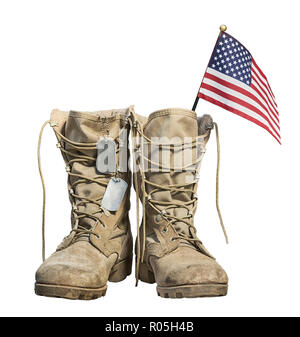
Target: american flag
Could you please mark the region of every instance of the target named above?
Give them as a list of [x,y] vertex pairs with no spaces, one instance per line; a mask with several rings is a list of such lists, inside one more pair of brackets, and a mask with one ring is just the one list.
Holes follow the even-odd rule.
[[207,68],[197,96],[249,120],[265,129],[280,143],[280,136],[279,115],[275,97],[273,93],[266,77],[257,64],[248,50],[237,40],[225,32],[221,32],[218,39]]

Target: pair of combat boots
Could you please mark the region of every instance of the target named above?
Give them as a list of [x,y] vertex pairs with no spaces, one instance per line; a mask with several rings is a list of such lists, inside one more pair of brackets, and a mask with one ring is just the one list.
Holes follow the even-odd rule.
[[[157,283],[157,292],[159,296],[167,298],[214,296],[227,295],[228,279],[226,273],[205,248],[197,236],[193,221],[197,205],[197,198],[196,194],[200,165],[211,130],[216,125],[208,114],[198,119],[194,111],[179,109],[167,109],[154,112],[147,118],[137,115],[132,106],[127,109],[87,112],[53,110],[49,121],[44,124],[40,134],[38,156],[44,196],[43,211],[43,262],[36,273],[35,293],[39,295],[77,299],[95,299],[105,295],[108,281],[117,282],[124,280],[131,272],[133,253],[133,243],[129,218],[131,178],[132,174],[129,168],[128,136],[131,132],[131,139],[133,163],[133,181],[137,197],[136,209],[138,225],[141,212],[142,223],[137,231],[136,252],[136,279],[149,283]],[[72,207],[71,216],[72,230],[50,257],[45,260],[45,186],[41,170],[40,155],[41,136],[44,128],[49,122],[58,140],[57,146],[62,153],[66,166],[69,196]],[[143,207],[140,213],[140,201]]]

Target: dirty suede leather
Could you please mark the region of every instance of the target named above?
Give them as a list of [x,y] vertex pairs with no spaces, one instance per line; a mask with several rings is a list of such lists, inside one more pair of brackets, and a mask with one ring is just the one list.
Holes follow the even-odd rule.
[[[105,223],[105,227],[99,223],[95,226],[95,221],[88,217],[81,218],[76,226],[75,213],[71,212],[72,229],[79,225],[92,230],[98,235],[86,234],[76,237],[74,230],[69,234],[58,247],[56,252],[46,259],[36,272],[36,283],[91,288],[100,288],[106,284],[114,265],[125,260],[132,260],[132,238],[128,214],[130,207],[129,199],[131,180],[131,174],[128,169],[127,172],[121,172],[119,176],[128,183],[128,187],[119,210],[108,215],[102,214],[100,219]],[[119,133],[121,129],[128,133],[128,126],[126,122],[128,114],[128,109],[91,112],[78,112],[74,111],[64,112],[56,109],[52,111],[50,123],[53,128],[69,140],[78,143],[96,143],[106,130],[103,130],[103,119],[109,129],[109,135],[119,144]],[[80,178],[73,176],[68,177],[68,187],[69,191],[72,185],[76,195],[93,199],[102,198],[105,191],[106,186],[93,182],[82,181],[78,183]],[[77,161],[69,164],[71,173],[77,174],[89,177],[97,177],[95,161],[85,162]],[[61,147],[68,151],[77,152],[78,156],[88,156],[96,159],[97,149],[84,149],[76,150],[66,142],[56,133],[57,138]],[[70,202],[81,211],[99,215],[99,206],[92,203],[83,204],[70,194]],[[62,153],[66,164],[75,157]],[[110,177],[101,180],[108,182]],[[127,136],[125,135],[127,147]]]
[[[217,284],[227,284],[228,280],[226,273],[206,249],[197,236],[194,229],[188,227],[185,223],[178,221],[165,229],[168,222],[164,219],[157,221],[157,212],[146,201],[146,227],[145,256],[144,263],[153,274],[157,285],[163,287],[168,287],[186,285]],[[136,117],[142,124],[144,133],[148,138],[157,137],[163,137],[172,138],[183,141],[185,137],[197,137],[199,129],[208,135],[204,138],[203,145],[204,150],[209,137],[212,121],[210,116],[198,121],[195,112],[182,109],[166,109],[152,113],[147,119],[140,116]],[[148,172],[145,173],[146,179],[153,183],[162,185],[183,184],[187,181],[193,181],[193,170],[188,170],[181,172],[152,172],[148,166]],[[183,191],[174,193],[164,190],[159,190],[151,194],[151,199],[158,201],[173,202],[187,202],[193,197],[193,193]],[[168,213],[179,217],[186,217],[190,211],[193,215],[189,221],[194,226],[194,217],[197,207],[193,204],[188,206],[189,211],[183,208],[168,209]],[[176,240],[171,239],[180,235],[191,238],[198,239],[198,241],[189,241],[184,239]],[[146,194],[157,188],[146,183]],[[191,156],[194,162],[197,158],[197,153],[193,147]],[[189,187],[196,192],[197,183],[192,183]],[[161,159],[163,149],[157,147],[156,151],[160,152]],[[208,120],[210,124],[208,128],[204,125]],[[174,150],[171,154],[171,161],[175,154]],[[140,173],[138,173],[139,185],[141,181]],[[141,199],[142,195],[141,189],[138,188]],[[164,210],[159,204],[158,209]]]

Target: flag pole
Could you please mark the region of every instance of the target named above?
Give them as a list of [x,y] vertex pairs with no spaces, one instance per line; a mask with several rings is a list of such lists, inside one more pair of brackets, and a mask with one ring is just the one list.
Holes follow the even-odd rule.
[[[227,30],[227,26],[226,25],[222,25],[219,27],[220,31],[220,32],[214,47],[210,58],[209,61],[210,63],[210,60],[216,47],[217,43],[218,42],[221,35],[221,34]],[[195,111],[196,110],[199,99],[198,94],[202,83],[205,75],[203,75],[202,81],[201,81],[199,89],[197,93],[196,98],[193,105],[192,110],[193,111]],[[208,68],[208,65],[207,66]]]

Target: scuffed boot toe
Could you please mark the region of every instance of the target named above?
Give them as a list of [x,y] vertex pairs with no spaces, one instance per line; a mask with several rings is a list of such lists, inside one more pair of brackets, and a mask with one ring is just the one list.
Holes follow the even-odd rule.
[[53,297],[62,297],[72,299],[94,299],[105,295],[107,286],[106,285],[110,271],[115,261],[116,257],[107,258],[99,252],[87,242],[78,242],[64,250],[56,252],[45,261],[39,268],[36,273],[36,278],[35,291],[37,295],[41,295]]
[[172,298],[191,297],[220,296],[227,294],[228,282],[228,278],[226,273],[218,263],[213,259],[202,254],[198,251],[187,247],[178,247],[175,251],[161,258],[150,259],[157,286],[157,291],[159,296]]

